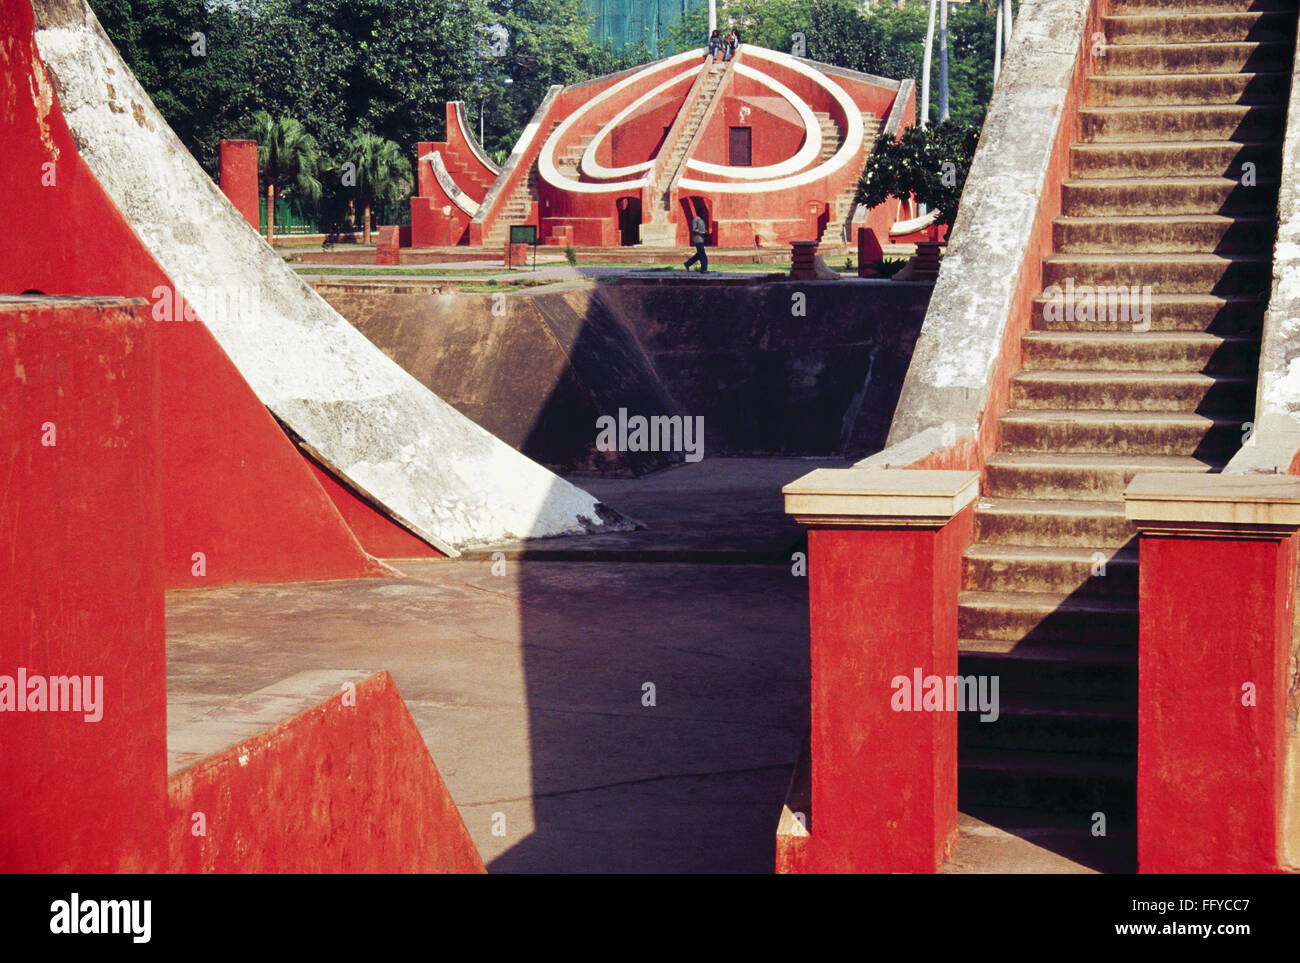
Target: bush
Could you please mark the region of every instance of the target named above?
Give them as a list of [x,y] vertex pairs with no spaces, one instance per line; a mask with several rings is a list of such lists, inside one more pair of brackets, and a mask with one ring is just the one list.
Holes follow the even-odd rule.
[[577,266],[577,255],[575,250],[572,245],[567,245],[564,252],[566,260],[570,266]]
[[881,134],[866,164],[858,187],[857,200],[868,207],[875,207],[891,196],[905,201],[913,195],[918,202],[939,211],[939,222],[952,227],[980,132],[978,127],[962,125],[948,121],[928,128],[910,127],[896,141],[888,134]]

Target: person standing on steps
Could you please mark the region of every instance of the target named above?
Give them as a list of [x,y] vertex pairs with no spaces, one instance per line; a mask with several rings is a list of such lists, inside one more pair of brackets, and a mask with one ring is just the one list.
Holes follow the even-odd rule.
[[688,272],[692,265],[698,261],[701,265],[699,273],[707,273],[707,267],[708,261],[705,246],[707,231],[707,225],[704,218],[697,212],[691,222],[691,243],[695,248],[695,254],[683,263],[685,268]]
[[706,59],[710,59],[716,63],[717,57],[724,45],[718,30],[714,29],[708,39],[708,54]]

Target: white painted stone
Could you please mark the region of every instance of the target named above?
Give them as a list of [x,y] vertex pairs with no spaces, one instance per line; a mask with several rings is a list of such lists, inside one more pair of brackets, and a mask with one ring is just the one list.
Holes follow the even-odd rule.
[[202,320],[264,404],[331,468],[383,506],[395,519],[450,555],[466,547],[516,539],[631,527],[589,495],[528,459],[458,413],[389,359],[328,305],[248,225],[174,135],[120,58],[83,0],[36,0],[37,42],[42,59],[56,79],[62,110],[89,168],[183,297],[197,305],[214,296],[238,309],[214,312]]
[[1013,307],[1012,298],[1023,263],[1028,255],[1035,213],[1043,191],[1067,93],[1082,42],[1091,0],[1024,0],[1015,25],[1015,36],[993,97],[947,249],[905,381],[884,451],[862,462],[874,467],[909,464],[951,442],[952,434],[965,435],[978,423],[991,395],[993,376]]
[[[1228,464],[1224,474],[1286,473],[1300,448],[1300,84],[1293,84],[1289,98],[1280,180],[1277,236],[1274,250],[1272,291],[1263,325],[1255,417],[1251,439]],[[1295,70],[1300,70],[1300,49],[1296,51]]]

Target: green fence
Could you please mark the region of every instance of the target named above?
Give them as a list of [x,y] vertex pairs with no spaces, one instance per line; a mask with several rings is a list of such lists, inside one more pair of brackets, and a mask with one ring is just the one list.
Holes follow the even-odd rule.
[[[277,197],[275,207],[275,217],[274,234],[279,235],[308,234],[321,233],[316,211],[312,205],[299,199],[288,199]],[[261,234],[266,235],[266,198],[259,198],[259,219]]]
[[587,13],[592,17],[591,34],[595,39],[612,44],[617,49],[629,44],[645,43],[653,55],[660,56],[660,45],[672,23],[689,10],[705,0],[585,0],[584,5]]
[[[327,234],[326,225],[332,222],[339,225],[338,229],[345,231],[360,230],[360,211],[350,220],[344,213],[333,219],[322,208],[300,199],[277,197],[275,209],[275,236]],[[381,225],[405,225],[410,223],[410,202],[406,199],[395,203],[382,203],[372,211],[372,227],[376,228]],[[259,221],[261,234],[266,235],[266,200],[263,196],[259,201]]]

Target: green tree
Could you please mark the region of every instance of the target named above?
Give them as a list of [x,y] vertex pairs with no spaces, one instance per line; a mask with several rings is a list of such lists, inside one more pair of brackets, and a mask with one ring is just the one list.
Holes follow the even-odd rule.
[[371,213],[373,208],[384,202],[395,203],[411,190],[411,163],[395,142],[366,131],[355,131],[349,147],[349,162],[355,164],[355,187],[363,213],[363,243],[369,244],[371,239]]
[[442,136],[444,101],[470,97],[481,81],[480,37],[489,14],[481,0],[253,0],[259,22],[252,73],[266,109],[296,116],[315,134],[325,152],[336,156],[346,149],[353,129],[362,127],[396,142],[409,155],[417,142]]
[[[555,84],[568,85],[649,61],[649,52],[641,43],[616,49],[593,40],[590,35],[591,18],[582,0],[490,0],[483,33],[484,66],[480,80],[490,108],[488,113],[490,133],[487,139],[494,146],[511,147],[550,87]],[[512,78],[509,86],[504,85],[504,77]],[[497,26],[505,32],[492,34]]]
[[318,176],[321,166],[322,158],[316,139],[306,132],[299,121],[291,117],[273,118],[265,109],[254,112],[248,128],[248,136],[257,140],[259,173],[266,187],[267,209],[266,229],[268,243],[273,239],[275,200],[282,190],[315,203],[321,201],[322,189]]
[[238,126],[254,104],[254,89],[251,73],[255,12],[251,6],[229,3],[208,3],[203,0],[90,0],[90,5],[122,57],[185,146],[211,174],[217,170],[219,141],[223,133]]
[[[893,79],[921,79],[928,9],[926,0],[912,0],[900,6],[885,1],[868,10],[855,0],[727,0],[719,4],[719,29],[725,33],[734,25],[740,31],[742,42],[793,53],[797,51],[796,34],[802,39],[803,57]],[[992,89],[993,38],[997,21],[990,3],[953,4],[949,17],[950,80],[949,117],[958,124],[981,124]],[[703,46],[707,32],[707,8],[694,6],[669,29],[664,48],[677,52]],[[938,91],[937,35],[930,90],[931,116],[937,119]]]
[[857,200],[868,207],[875,207],[891,196],[905,201],[910,197],[939,212],[938,222],[952,226],[980,133],[979,127],[948,122],[925,128],[916,126],[906,129],[896,141],[890,134],[881,134],[867,161],[858,187]]

